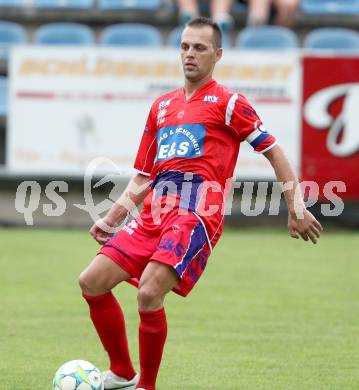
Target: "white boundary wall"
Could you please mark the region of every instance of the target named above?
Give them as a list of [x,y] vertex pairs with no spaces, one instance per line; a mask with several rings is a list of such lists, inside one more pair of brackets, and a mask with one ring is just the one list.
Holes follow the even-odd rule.
[[[133,163],[149,109],[153,100],[163,93],[183,85],[183,79],[178,50],[161,48],[148,50],[108,48],[48,47],[25,46],[13,49],[10,64],[10,97],[8,124],[6,172],[16,175],[54,175],[81,176],[92,159],[103,156],[111,159],[120,171],[127,175],[131,173]],[[261,117],[267,130],[277,137],[298,173],[300,148],[301,66],[300,52],[242,52],[226,49],[223,59],[217,65],[215,76],[217,81],[246,96]],[[240,179],[274,179],[273,171],[264,157],[252,152],[249,146],[243,143],[236,172]],[[100,174],[109,173],[110,167],[106,166]]]

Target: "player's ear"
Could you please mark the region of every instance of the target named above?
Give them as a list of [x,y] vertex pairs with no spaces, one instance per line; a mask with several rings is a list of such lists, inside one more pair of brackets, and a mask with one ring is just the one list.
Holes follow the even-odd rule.
[[215,55],[215,62],[217,62],[222,58],[223,50],[222,48],[216,48]]

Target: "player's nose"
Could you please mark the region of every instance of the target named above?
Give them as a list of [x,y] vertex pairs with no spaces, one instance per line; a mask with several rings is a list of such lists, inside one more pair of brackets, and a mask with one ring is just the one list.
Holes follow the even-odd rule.
[[187,52],[187,57],[189,57],[193,58],[194,56],[194,48],[190,46]]

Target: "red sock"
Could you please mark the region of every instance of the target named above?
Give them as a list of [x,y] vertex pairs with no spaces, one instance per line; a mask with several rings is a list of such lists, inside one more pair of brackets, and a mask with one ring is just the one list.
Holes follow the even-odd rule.
[[103,345],[109,356],[110,362],[110,370],[117,375],[129,380],[133,378],[136,373],[133,367],[129,354],[124,315],[118,302],[111,291],[107,293],[99,296],[90,296],[84,293],[83,296],[89,305],[91,318]]
[[140,365],[141,369],[140,374],[140,380],[136,388],[144,388],[147,390],[155,390],[155,386],[156,380],[162,357],[163,350],[167,334],[167,324],[165,310],[166,309],[162,308],[155,311],[145,311],[139,310],[140,317],[139,338],[139,345]]

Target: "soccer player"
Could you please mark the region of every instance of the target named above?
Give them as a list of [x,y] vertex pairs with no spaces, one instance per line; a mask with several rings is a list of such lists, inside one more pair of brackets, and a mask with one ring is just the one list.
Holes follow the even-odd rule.
[[[200,17],[189,22],[183,32],[181,43],[181,56],[185,81],[184,86],[160,97],[154,102],[150,111],[134,166],[138,172],[130,181],[125,191],[105,216],[93,225],[90,232],[94,239],[103,246],[88,268],[80,276],[80,284],[84,297],[88,303],[91,318],[110,360],[110,370],[104,373],[105,389],[131,388],[154,390],[167,333],[166,313],[163,304],[166,294],[172,290],[183,296],[189,293],[202,274],[209,256],[220,236],[223,228],[223,204],[233,174],[241,141],[249,142],[255,151],[263,153],[273,166],[278,180],[284,184],[284,194],[289,209],[288,228],[291,236],[316,243],[322,229],[321,225],[305,207],[296,190],[298,182],[285,155],[273,136],[265,131],[257,114],[244,97],[218,84],[212,77],[215,65],[222,55],[221,32],[217,24],[207,18]],[[124,316],[120,306],[111,291],[117,285],[125,280],[138,286],[138,306],[140,318],[139,343],[140,373],[135,372],[129,354]],[[143,202],[144,206],[141,214],[127,224],[113,237],[112,230],[126,218],[129,211]]]

